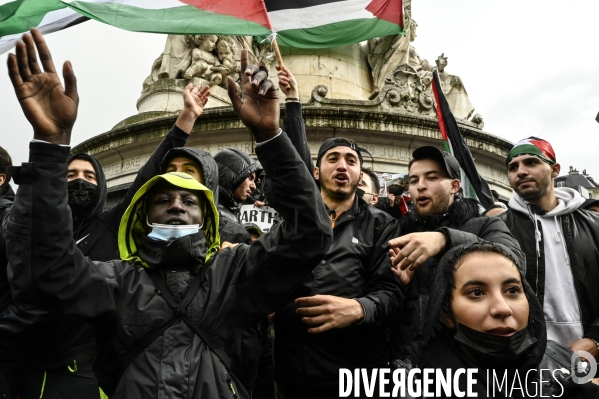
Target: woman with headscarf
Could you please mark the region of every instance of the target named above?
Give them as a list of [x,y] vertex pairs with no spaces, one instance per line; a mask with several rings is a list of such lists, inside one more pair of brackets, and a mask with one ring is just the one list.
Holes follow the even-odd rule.
[[[446,254],[437,267],[428,307],[428,319],[422,336],[407,346],[405,356],[393,362],[395,367],[417,368],[451,369],[451,376],[459,369],[478,369],[474,386],[469,389],[479,397],[526,398],[530,397],[599,398],[599,387],[591,383],[582,383],[580,373],[584,365],[569,349],[553,341],[548,341],[542,308],[513,258],[499,246],[486,242],[456,247]],[[452,397],[457,391],[468,392],[467,381],[464,375],[450,394],[442,397]]]

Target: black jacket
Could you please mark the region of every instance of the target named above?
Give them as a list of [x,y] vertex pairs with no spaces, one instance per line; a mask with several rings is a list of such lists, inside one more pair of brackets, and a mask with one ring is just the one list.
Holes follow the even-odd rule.
[[220,227],[221,237],[221,241],[227,241],[233,243],[242,243],[251,244],[251,237],[242,224],[240,217],[240,208],[242,204],[236,202],[233,196],[234,190],[252,173],[259,174],[262,169],[250,156],[236,149],[227,148],[218,152],[214,157],[218,165],[219,179],[218,209],[221,216],[222,224]]
[[[386,213],[371,206],[356,196],[352,208],[339,216],[333,229],[334,241],[321,263],[285,302],[275,315],[275,379],[289,392],[309,391],[321,393],[325,390],[338,391],[338,368],[352,368],[384,367],[388,360],[387,340],[385,336],[385,328],[390,325],[402,301],[401,284],[390,268],[388,240],[398,235],[397,221]],[[330,295],[357,299],[364,307],[365,317],[361,322],[342,329],[336,329],[318,334],[307,333],[309,326],[301,321],[301,317],[295,313],[295,299],[317,294]],[[285,125],[308,170],[312,173],[312,163],[307,145],[299,103],[286,103]],[[322,198],[318,196],[317,202],[322,204]]]
[[[448,275],[453,274],[454,264],[460,248],[453,248],[442,258],[433,275],[433,284],[426,310],[428,318],[422,335],[408,345],[403,352],[401,360],[392,363],[392,367],[410,369],[415,368],[445,370],[449,369],[452,378],[459,369],[477,369],[472,391],[479,397],[518,398],[561,397],[567,399],[590,398],[599,398],[599,387],[591,383],[578,385],[571,379],[580,364],[579,360],[572,362],[573,351],[556,342],[547,340],[545,321],[542,308],[527,282],[523,280],[523,288],[529,304],[529,319],[527,327],[530,335],[534,339],[529,347],[519,356],[505,363],[502,358],[501,364],[493,355],[483,355],[472,352],[466,353],[468,348],[454,339],[456,331],[445,326],[448,302],[447,297],[453,285]],[[502,391],[492,380],[493,372],[500,378],[507,375]],[[466,379],[461,377],[458,384],[462,392],[466,392]],[[436,392],[434,375],[429,391]],[[506,395],[513,386],[512,396]],[[447,396],[443,395],[435,397],[459,397],[451,395]],[[408,395],[407,398],[421,397]],[[524,388],[523,392],[518,387]]]
[[[235,375],[231,377],[220,361],[201,339],[179,317],[119,375],[118,364],[136,339],[176,315],[153,284],[146,268],[139,262],[144,261],[150,268],[166,275],[168,289],[176,299],[186,291],[189,276],[198,272],[209,244],[210,251],[218,247],[218,240],[214,241],[214,215],[210,223],[204,222],[204,231],[211,231],[205,236],[200,233],[163,244],[148,245],[142,235],[140,248],[163,258],[141,257],[140,261],[93,262],[77,249],[70,230],[59,226],[70,226],[70,214],[66,205],[66,166],[63,148],[46,144],[43,157],[38,156],[33,144],[29,162],[14,170],[13,176],[21,187],[13,208],[7,231],[8,255],[14,274],[12,282],[15,299],[23,303],[42,301],[68,314],[84,317],[101,329],[105,340],[95,368],[101,387],[115,398],[167,397],[176,398],[211,398],[232,396],[230,380],[239,398],[247,398],[255,377],[259,355],[259,340],[257,332],[260,323],[311,271],[327,251],[332,239],[332,233],[324,206],[318,202],[318,191],[286,136],[282,135],[255,149],[268,174],[267,193],[269,203],[287,219],[251,246],[243,245],[222,251],[213,256],[200,287],[185,313],[209,334],[235,363]],[[128,219],[139,214],[132,211],[123,217],[123,223],[129,227],[120,244],[137,240]],[[143,196],[133,202],[142,209]],[[36,220],[36,232],[31,231],[32,221]]]
[[9,186],[7,191],[0,199],[0,312],[4,310],[12,301],[10,290],[6,273],[6,270],[8,263],[6,256],[5,235],[5,230],[9,215],[14,199],[14,193],[11,187]]
[[[78,367],[90,367],[95,353],[94,327],[80,318],[61,314],[46,307],[44,303],[11,303],[0,317],[0,368],[14,369],[20,363],[29,370],[44,370],[73,364],[76,359]],[[96,203],[93,209],[83,218],[72,218],[71,232],[79,250],[91,259],[99,261],[106,261],[119,258],[117,234],[121,219],[135,192],[148,180],[160,172],[161,163],[165,155],[171,148],[184,145],[189,135],[174,125],[145,165],[138,173],[135,180],[122,201],[108,211],[104,211],[107,194],[106,179],[101,165],[95,158],[85,154],[79,154],[74,156],[88,161],[93,165],[96,174],[97,188]],[[73,156],[68,159],[67,165],[72,160]],[[66,226],[60,226],[66,231]]]
[[[574,279],[574,285],[580,306],[584,337],[599,340],[599,292],[597,288],[599,284],[599,215],[595,212],[579,209],[569,214],[559,216]],[[508,227],[519,243],[526,256],[526,278],[533,289],[542,305],[544,300],[545,268],[545,261],[543,244],[540,245],[540,257],[537,257],[536,246],[536,235],[533,222],[529,215],[511,209],[498,216]],[[542,237],[542,227],[539,222],[538,227]]]
[[392,346],[392,358],[400,355],[404,346],[421,335],[424,324],[428,318],[426,308],[431,292],[432,276],[440,258],[450,249],[462,244],[487,241],[499,244],[519,262],[518,266],[524,269],[524,256],[517,241],[511,234],[503,222],[496,218],[478,217],[478,201],[456,197],[447,215],[431,215],[424,219],[417,216],[415,212],[409,212],[400,221],[402,235],[418,232],[435,231],[443,233],[446,239],[446,248],[436,257],[428,260],[418,268],[410,284],[406,289],[406,299],[404,307],[393,329]]

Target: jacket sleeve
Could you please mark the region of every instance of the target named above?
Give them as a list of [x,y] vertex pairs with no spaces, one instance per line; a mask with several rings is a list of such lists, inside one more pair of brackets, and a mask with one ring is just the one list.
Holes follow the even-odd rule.
[[360,303],[364,310],[364,318],[356,325],[379,328],[385,326],[392,322],[402,305],[404,296],[402,289],[402,284],[392,271],[392,266],[390,261],[388,241],[393,238],[399,236],[398,222],[394,219],[390,219],[385,225],[375,242],[368,271],[369,277],[365,288],[367,293],[364,297],[356,298]]
[[65,313],[81,317],[94,322],[98,317],[112,316],[115,306],[115,298],[118,286],[118,277],[115,271],[114,263],[93,262],[78,249],[73,238],[71,214],[67,204],[67,159],[70,148],[47,143],[30,143],[30,162],[12,169],[12,174],[19,187],[7,226],[7,256],[10,264],[8,272],[14,301],[24,304],[39,304],[60,310]]
[[171,129],[142,168],[138,172],[135,179],[127,191],[124,197],[121,201],[108,211],[102,214],[102,218],[107,221],[114,234],[118,234],[119,226],[123,215],[130,204],[136,192],[149,180],[153,177],[161,173],[161,165],[164,158],[171,149],[185,146],[189,135],[175,125]]
[[308,169],[310,175],[312,176],[314,168],[314,165],[312,160],[309,146],[307,140],[305,126],[302,114],[302,107],[300,102],[288,102],[285,106],[285,110],[284,129],[294,146],[302,160]]
[[256,152],[266,173],[265,192],[268,203],[280,213],[284,221],[274,226],[270,233],[266,233],[250,246],[243,260],[243,274],[239,279],[240,306],[245,307],[246,313],[257,320],[274,311],[277,307],[309,274],[323,259],[332,241],[333,233],[322,199],[313,179],[286,134],[282,133],[277,137],[257,147]]
[[437,230],[445,235],[447,241],[446,242],[445,250],[438,256],[441,256],[450,249],[458,245],[486,241],[498,244],[512,256],[516,261],[518,266],[522,271],[526,270],[526,262],[525,255],[522,251],[518,242],[513,236],[503,221],[498,218],[490,217],[480,217],[469,220],[467,223],[481,223],[478,235],[465,231],[443,227]]

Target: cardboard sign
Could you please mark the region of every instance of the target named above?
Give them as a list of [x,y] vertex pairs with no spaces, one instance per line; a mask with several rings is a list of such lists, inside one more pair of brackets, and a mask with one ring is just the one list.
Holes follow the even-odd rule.
[[253,205],[242,205],[241,208],[241,214],[240,216],[242,224],[249,223],[255,224],[261,229],[263,233],[270,231],[277,213],[275,209],[267,206],[257,207]]

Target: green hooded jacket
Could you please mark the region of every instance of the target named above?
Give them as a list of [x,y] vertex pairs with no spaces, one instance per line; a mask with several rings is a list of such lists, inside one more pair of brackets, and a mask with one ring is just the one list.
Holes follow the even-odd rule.
[[217,253],[220,246],[220,239],[218,230],[219,222],[219,215],[215,205],[212,191],[187,174],[172,172],[155,176],[140,188],[134,196],[131,203],[124,214],[119,227],[118,238],[120,256],[123,260],[140,263],[146,267],[150,266],[140,258],[138,251],[139,240],[135,238],[142,234],[147,236],[148,228],[146,223],[147,211],[147,194],[152,187],[164,180],[174,186],[188,190],[200,192],[204,199],[202,213],[205,217],[202,229],[206,239],[207,253],[204,261],[207,262]]

